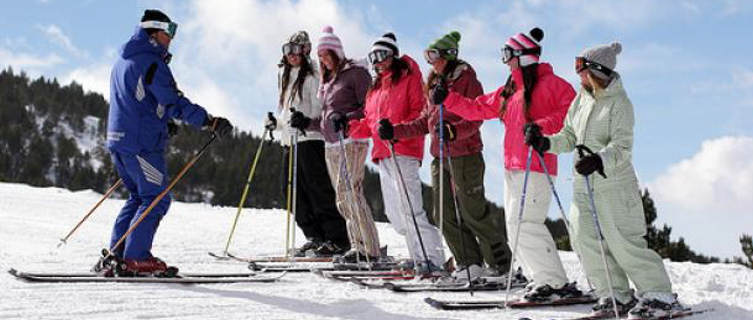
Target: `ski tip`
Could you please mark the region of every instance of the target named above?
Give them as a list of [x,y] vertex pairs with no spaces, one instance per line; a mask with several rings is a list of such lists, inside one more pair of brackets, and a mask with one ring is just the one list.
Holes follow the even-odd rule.
[[432,307],[443,311],[444,307],[443,303],[430,297],[427,297],[423,300]]
[[20,276],[19,275],[19,271],[14,268],[10,268],[8,271],[10,274],[16,277]]

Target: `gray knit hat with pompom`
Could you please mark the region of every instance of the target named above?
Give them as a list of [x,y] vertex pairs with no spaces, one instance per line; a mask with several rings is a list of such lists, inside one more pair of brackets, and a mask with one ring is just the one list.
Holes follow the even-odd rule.
[[[617,62],[617,55],[621,53],[622,47],[619,42],[613,42],[610,44],[597,46],[584,50],[579,57],[582,57],[589,61],[597,63],[613,71],[615,69]],[[591,69],[594,75],[603,79],[609,79],[608,75],[598,70]]]

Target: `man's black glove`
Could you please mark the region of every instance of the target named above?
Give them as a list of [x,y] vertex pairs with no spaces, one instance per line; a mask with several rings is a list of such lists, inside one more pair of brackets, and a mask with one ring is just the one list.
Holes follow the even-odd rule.
[[[593,152],[589,149],[583,145],[576,146],[580,155],[580,159],[577,160],[575,164],[575,168],[578,173],[585,176],[591,175],[593,172],[597,172],[605,178],[607,178],[605,174],[602,160],[598,154]],[[589,154],[583,155],[585,150]]]
[[274,116],[272,112],[268,112],[267,116],[268,116],[264,124],[265,129],[269,131],[274,131],[277,127],[277,120]]
[[436,105],[442,104],[450,92],[448,90],[444,85],[441,80],[439,83],[432,87],[431,92],[431,102]]
[[208,116],[204,126],[208,127],[209,131],[217,135],[221,138],[231,133],[233,128],[231,124],[226,118],[218,117],[214,117]]
[[530,122],[524,125],[525,143],[530,146],[540,154],[542,155],[549,150],[550,146],[550,142],[548,138],[544,137],[541,132],[541,128],[536,124],[532,122]]
[[343,113],[339,112],[333,112],[329,117],[330,121],[332,121],[334,128],[334,129],[336,133],[342,131],[345,135],[347,132],[347,118]]
[[168,134],[168,138],[171,138],[175,136],[178,132],[180,127],[173,119],[169,119],[167,123]]
[[389,120],[385,118],[386,119],[381,119],[379,122],[378,134],[381,139],[386,140],[393,140],[394,138],[394,128],[390,121]]
[[311,123],[311,118],[305,116],[302,112],[291,109],[292,112],[289,125],[294,128],[298,129],[302,131],[305,131]]
[[[442,137],[444,141],[454,141],[456,137],[456,131],[455,126],[450,123],[445,121],[444,123],[444,127],[442,133],[443,133],[443,137]],[[439,136],[441,127],[439,121],[435,127],[435,131],[438,136]]]

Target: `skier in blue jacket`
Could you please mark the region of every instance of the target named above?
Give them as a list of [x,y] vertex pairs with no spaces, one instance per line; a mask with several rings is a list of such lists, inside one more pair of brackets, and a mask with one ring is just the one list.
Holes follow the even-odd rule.
[[[110,246],[114,245],[169,183],[164,155],[168,136],[168,121],[175,119],[198,128],[205,127],[221,137],[232,131],[232,127],[228,119],[210,116],[205,109],[186,98],[178,88],[168,65],[171,55],[168,50],[178,26],[159,10],[146,10],[133,36],[125,43],[111,72],[110,105],[108,122],[107,145],[115,167],[130,195],[114,224]],[[167,213],[170,203],[170,196],[165,196],[159,202],[118,248],[114,248],[113,255],[124,263],[127,273],[136,274],[158,274],[167,271],[167,265],[150,253],[154,235],[161,219]]]

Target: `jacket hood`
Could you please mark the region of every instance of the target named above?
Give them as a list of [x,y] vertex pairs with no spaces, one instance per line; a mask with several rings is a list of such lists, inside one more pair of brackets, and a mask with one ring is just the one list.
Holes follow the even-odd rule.
[[138,26],[137,26],[133,36],[122,46],[120,54],[122,58],[127,58],[137,54],[146,53],[153,53],[161,58],[167,56],[168,50],[148,35],[144,29]]

